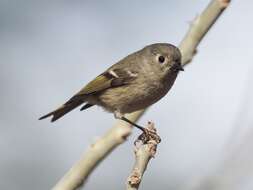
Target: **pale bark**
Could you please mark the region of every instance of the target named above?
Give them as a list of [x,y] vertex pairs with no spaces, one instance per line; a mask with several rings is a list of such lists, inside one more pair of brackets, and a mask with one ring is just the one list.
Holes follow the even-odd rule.
[[[83,155],[80,160],[73,165],[73,166],[65,175],[56,185],[52,190],[72,190],[76,189],[82,185],[86,180],[89,175],[98,164],[116,147],[125,141],[127,137],[132,133],[132,127],[127,123],[122,121],[118,121],[109,131],[88,148],[88,149]],[[129,120],[137,120],[136,115],[141,115],[140,111],[128,115]]]
[[134,148],[135,158],[135,162],[132,170],[127,180],[126,190],[137,190],[142,180],[143,175],[146,170],[148,164],[150,160],[150,159],[154,157],[156,153],[158,143],[160,143],[160,138],[156,131],[155,126],[154,128],[154,123],[149,122],[147,128],[148,130],[153,131],[156,136],[152,136],[147,142],[143,142],[143,141],[138,139],[135,144],[135,150]]

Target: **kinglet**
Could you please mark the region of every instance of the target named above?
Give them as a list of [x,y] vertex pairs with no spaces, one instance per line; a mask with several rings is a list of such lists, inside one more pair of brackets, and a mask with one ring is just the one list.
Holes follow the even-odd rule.
[[147,107],[153,104],[166,95],[172,86],[177,76],[179,71],[183,71],[181,64],[181,54],[178,48],[170,44],[164,43],[158,43],[149,45],[138,51],[129,55],[112,66],[89,83],[84,87],[64,104],[57,109],[39,118],[40,120],[48,117],[53,116],[51,121],[53,122],[60,118],[75,108],[85,103],[81,110],[84,110],[94,105],[102,106],[107,111],[114,113],[115,118],[123,120],[143,130],[143,128],[124,117],[124,114],[133,112]]

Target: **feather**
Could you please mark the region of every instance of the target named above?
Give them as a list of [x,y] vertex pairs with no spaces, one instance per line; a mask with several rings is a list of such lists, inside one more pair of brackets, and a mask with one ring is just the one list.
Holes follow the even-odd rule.
[[88,103],[86,104],[85,105],[81,107],[80,111],[82,111],[91,107],[95,105],[91,104]]
[[51,120],[51,122],[53,122],[57,120],[75,108],[79,106],[84,102],[80,100],[78,101],[74,101],[71,103],[62,105],[62,106],[55,110],[39,118],[39,120],[41,120],[51,116],[53,116]]

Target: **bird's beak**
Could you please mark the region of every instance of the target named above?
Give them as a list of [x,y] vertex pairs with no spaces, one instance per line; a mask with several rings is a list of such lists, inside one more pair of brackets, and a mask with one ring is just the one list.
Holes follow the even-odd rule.
[[179,61],[175,66],[175,69],[178,71],[184,71],[183,67]]
[[180,62],[179,62],[175,64],[171,67],[171,70],[175,72],[184,71],[184,70]]
[[180,64],[178,68],[179,71],[184,71],[184,70],[181,64]]

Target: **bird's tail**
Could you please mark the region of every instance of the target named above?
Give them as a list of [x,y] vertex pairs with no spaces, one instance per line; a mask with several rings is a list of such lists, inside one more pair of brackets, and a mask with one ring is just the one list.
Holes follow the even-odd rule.
[[39,120],[41,120],[51,116],[53,116],[51,120],[51,122],[53,122],[57,120],[72,110],[79,106],[83,103],[84,103],[84,101],[79,99],[80,100],[70,101],[68,102],[62,105],[62,106],[55,110],[39,118]]

